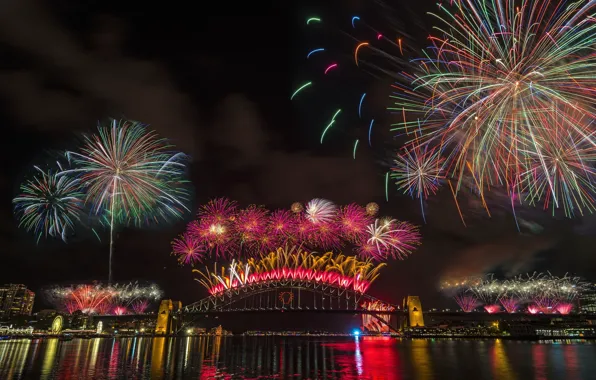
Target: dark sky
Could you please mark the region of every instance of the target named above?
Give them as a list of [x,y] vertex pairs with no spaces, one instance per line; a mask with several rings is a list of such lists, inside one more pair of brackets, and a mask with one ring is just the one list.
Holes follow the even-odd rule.
[[[383,214],[423,224],[418,203],[393,191],[389,203],[384,202],[383,176],[387,150],[363,150],[357,161],[351,159],[350,139],[336,138],[322,148],[318,140],[325,115],[320,114],[327,95],[317,94],[311,104],[289,102],[290,92],[312,74],[303,58],[317,37],[304,34],[304,20],[315,13],[335,20],[358,12],[386,27],[399,27],[422,49],[426,32],[419,26],[430,21],[421,9],[433,10],[431,1],[417,2],[417,8],[401,9],[398,1],[391,5],[391,17],[375,19],[382,8],[378,2],[333,1],[334,7],[311,6],[304,2],[282,2],[268,10],[243,3],[203,9],[180,2],[178,6],[147,2],[127,2],[126,10],[113,1],[72,1],[7,0],[0,15],[0,119],[3,129],[0,152],[3,168],[0,174],[0,250],[2,266],[0,283],[21,282],[36,290],[54,282],[66,283],[107,279],[108,246],[82,234],[68,244],[50,241],[36,245],[32,237],[17,229],[11,203],[20,182],[34,164],[45,164],[52,153],[75,146],[79,134],[93,131],[98,119],[125,117],[146,122],[193,158],[190,170],[195,192],[195,205],[217,196],[228,196],[244,204],[257,203],[272,207],[288,207],[292,202],[321,196],[339,203],[377,201]],[[426,203],[428,225],[422,226],[423,246],[406,261],[390,263],[370,292],[375,296],[398,303],[407,294],[420,295],[426,307],[445,304],[435,287],[442,276],[495,271],[510,275],[521,271],[550,270],[555,274],[575,273],[595,280],[594,219],[557,220],[539,210],[519,210],[526,226],[518,233],[509,211],[498,207],[500,199],[496,194],[491,219],[483,213],[472,195],[462,200],[468,228],[462,226],[448,189]],[[115,274],[116,281],[147,280],[159,283],[169,296],[187,303],[205,296],[187,268],[181,268],[170,254],[169,242],[184,229],[185,222],[155,230],[122,229],[116,241]],[[389,80],[364,79],[356,83],[374,94],[387,92]],[[341,49],[340,33],[328,33],[323,40]],[[327,88],[340,98],[347,86]],[[530,232],[530,221],[544,227],[540,233]],[[383,113],[385,97],[376,97],[375,104]]]

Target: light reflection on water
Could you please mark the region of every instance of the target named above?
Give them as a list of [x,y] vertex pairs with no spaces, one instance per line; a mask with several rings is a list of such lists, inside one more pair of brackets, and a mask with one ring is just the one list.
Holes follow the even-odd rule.
[[596,343],[576,341],[546,342],[527,342],[500,340],[438,340],[430,339],[400,340],[385,338],[338,339],[333,338],[229,337],[199,337],[159,338],[138,337],[134,338],[100,338],[63,341],[48,339],[0,341],[0,379],[177,379],[250,378],[347,379],[426,380],[495,379],[574,380],[593,379],[596,372]]

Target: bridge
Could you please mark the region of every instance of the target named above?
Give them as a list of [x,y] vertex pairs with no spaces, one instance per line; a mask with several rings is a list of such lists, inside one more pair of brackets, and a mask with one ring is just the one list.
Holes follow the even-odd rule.
[[180,330],[193,323],[201,316],[234,313],[300,312],[335,314],[362,314],[362,326],[367,330],[381,332],[397,331],[404,318],[413,326],[424,326],[421,306],[418,297],[409,297],[404,306],[409,306],[413,312],[402,312],[399,306],[384,302],[359,290],[351,283],[323,281],[315,278],[303,278],[295,279],[286,277],[262,281],[249,282],[226,288],[222,288],[207,297],[184,307],[178,302],[164,299],[160,307],[156,332],[166,334]]

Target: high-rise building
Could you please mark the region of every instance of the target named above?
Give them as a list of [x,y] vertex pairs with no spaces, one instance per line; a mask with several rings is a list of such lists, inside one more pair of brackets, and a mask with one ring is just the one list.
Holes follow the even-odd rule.
[[0,286],[0,318],[7,318],[24,315],[31,315],[35,296],[35,293],[28,289],[25,285],[19,284],[9,284]]
[[580,310],[585,313],[596,314],[596,284],[592,284],[591,288],[583,294],[580,300]]

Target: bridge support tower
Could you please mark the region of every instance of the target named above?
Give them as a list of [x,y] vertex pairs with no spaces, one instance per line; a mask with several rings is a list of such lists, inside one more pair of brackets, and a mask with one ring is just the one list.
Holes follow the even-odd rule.
[[174,301],[170,299],[166,299],[161,301],[157,317],[157,321],[155,331],[155,335],[169,335],[175,333],[181,325],[180,317],[174,314],[182,309],[182,303],[179,301]]
[[407,310],[407,315],[405,321],[404,327],[424,327],[424,323],[423,312],[420,299],[418,296],[407,296],[404,300],[403,304],[404,310]]

